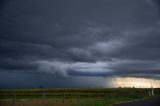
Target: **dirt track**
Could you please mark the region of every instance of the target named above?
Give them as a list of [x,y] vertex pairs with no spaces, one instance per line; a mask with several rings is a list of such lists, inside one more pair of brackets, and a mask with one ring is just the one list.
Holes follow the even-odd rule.
[[156,98],[149,99],[138,101],[125,103],[116,104],[112,106],[160,106],[160,97],[158,97]]

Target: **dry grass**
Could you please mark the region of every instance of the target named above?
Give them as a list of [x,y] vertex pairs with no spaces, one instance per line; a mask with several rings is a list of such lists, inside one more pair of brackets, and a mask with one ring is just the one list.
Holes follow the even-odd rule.
[[79,102],[75,99],[67,99],[64,101],[61,99],[45,99],[47,100],[39,99],[19,99],[15,100],[9,99],[2,99],[4,100],[0,100],[0,106],[68,106],[72,104],[78,103]]
[[[109,104],[117,102],[126,100],[131,99],[131,100],[136,99],[140,99],[146,97],[148,97],[148,92],[150,89],[123,88],[116,88],[118,89],[111,88],[101,89],[97,88],[93,89],[85,88],[87,89],[82,89],[78,88],[80,89],[18,89],[14,90],[10,89],[6,90],[0,90],[0,106],[68,106],[72,105],[77,106],[94,106],[91,104],[98,104],[95,106],[104,106],[104,104]],[[154,89],[156,96],[160,95],[160,89]]]

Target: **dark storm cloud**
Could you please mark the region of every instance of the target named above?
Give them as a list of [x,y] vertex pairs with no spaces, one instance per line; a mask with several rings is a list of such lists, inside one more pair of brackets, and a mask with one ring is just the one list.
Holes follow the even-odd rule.
[[[155,1],[157,6],[159,10],[159,14],[160,12],[160,1],[158,0],[154,0]],[[152,0],[152,1],[153,1],[153,0]]]
[[[96,78],[98,77],[71,77],[69,78],[53,77],[53,75],[34,74],[30,73],[16,73],[10,72],[12,73],[6,72],[0,72],[0,78],[4,80],[0,80],[0,84],[1,84],[0,88],[35,88],[39,87],[48,88],[75,88],[98,87],[111,87],[111,84],[105,85],[104,86],[104,81],[105,83],[106,79],[100,77]],[[110,81],[112,80],[107,80]]]
[[2,6],[5,4],[5,0],[1,0],[0,3],[1,7]]
[[11,71],[9,70],[17,71],[17,70],[21,71],[28,70],[32,70],[36,68],[37,67],[33,64],[23,60],[22,62],[22,60],[18,60],[4,59],[5,60],[1,59],[0,64],[1,69],[7,70]]
[[160,42],[160,35],[159,1],[153,0],[99,0],[101,1],[93,0],[71,0],[67,1],[49,0],[44,1],[42,0],[21,0],[3,1],[0,2],[1,9],[0,16],[0,55],[1,59],[0,64],[0,69],[4,71],[13,71],[28,72],[30,71],[38,73],[51,73],[57,75],[61,75],[66,77],[71,76],[100,76],[104,77],[111,76],[136,76],[149,77],[157,78],[156,75],[160,75]]

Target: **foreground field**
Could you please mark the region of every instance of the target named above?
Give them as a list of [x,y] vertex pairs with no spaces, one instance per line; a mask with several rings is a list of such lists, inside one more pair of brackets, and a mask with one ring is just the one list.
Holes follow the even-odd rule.
[[[126,88],[110,88],[100,89],[96,88],[94,89],[22,89],[10,90],[12,89],[4,90],[0,90],[0,106],[110,106],[115,103],[124,101],[128,101],[138,99],[148,98],[149,96],[148,91],[149,93],[150,89],[146,89]],[[159,96],[160,94],[160,89],[154,89],[155,95],[155,96]]]
[[56,99],[57,100],[53,99],[45,99],[47,100],[39,99],[18,99],[14,101],[11,99],[2,99],[4,100],[0,100],[0,106],[70,106],[72,104],[76,104],[76,100],[72,99],[65,100],[63,103],[63,101],[59,99],[60,100]]
[[59,99],[60,100],[50,99],[43,100],[41,99],[18,99],[14,101],[11,99],[6,99],[0,100],[0,106],[111,106],[112,104],[120,102],[125,101],[133,100],[133,98],[109,98],[107,99],[82,99],[79,101],[78,101],[75,99],[67,99],[64,101],[63,101]]

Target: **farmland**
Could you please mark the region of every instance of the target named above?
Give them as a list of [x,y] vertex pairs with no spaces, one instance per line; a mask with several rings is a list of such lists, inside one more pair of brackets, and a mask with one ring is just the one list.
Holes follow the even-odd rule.
[[[149,93],[150,89],[132,88],[55,88],[53,89],[4,89],[0,90],[0,106],[36,106],[34,105],[43,106],[82,106],[80,105],[87,106],[102,106],[106,105],[109,106],[114,103],[125,101],[128,101],[138,99],[148,98],[149,96],[148,91]],[[156,88],[158,89],[154,89],[155,95],[155,96],[159,96],[160,94],[160,89]]]

